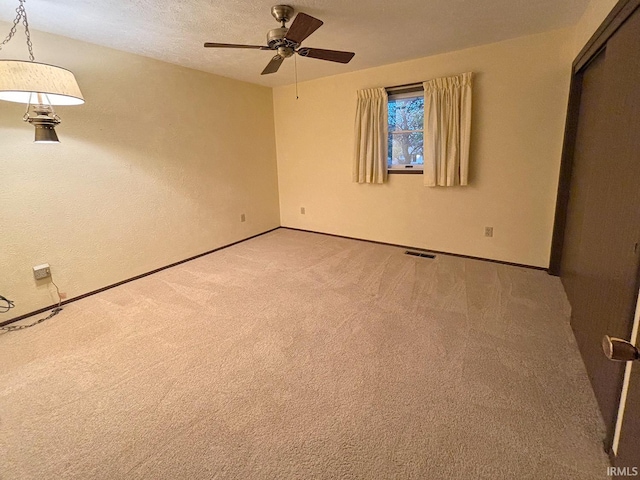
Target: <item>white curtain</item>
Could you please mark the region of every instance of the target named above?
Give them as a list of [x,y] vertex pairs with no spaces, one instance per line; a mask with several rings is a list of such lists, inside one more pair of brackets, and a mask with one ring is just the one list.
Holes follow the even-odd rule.
[[424,130],[424,185],[429,186],[444,186],[467,185],[468,178],[472,96],[472,72],[450,77],[440,78],[424,82]]
[[353,181],[360,183],[384,183],[387,178],[387,145],[388,127],[387,104],[388,98],[385,88],[358,90],[357,107],[355,125],[355,139]]

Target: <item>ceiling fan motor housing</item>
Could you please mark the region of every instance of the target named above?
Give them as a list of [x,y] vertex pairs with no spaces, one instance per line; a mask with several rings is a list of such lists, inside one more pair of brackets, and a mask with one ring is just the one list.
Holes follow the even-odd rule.
[[288,31],[288,28],[284,27],[274,29],[270,30],[267,35],[267,43],[270,48],[274,50],[281,46],[284,46],[285,42],[286,42],[285,37]]

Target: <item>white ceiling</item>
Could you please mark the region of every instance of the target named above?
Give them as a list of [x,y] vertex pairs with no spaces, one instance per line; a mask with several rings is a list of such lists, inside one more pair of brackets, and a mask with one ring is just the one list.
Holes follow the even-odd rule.
[[[347,65],[298,57],[298,79],[302,81],[436,54],[573,25],[585,10],[588,0],[353,0],[298,0],[289,4],[295,8],[324,21],[324,25],[304,42],[304,46],[357,52],[355,58]],[[293,58],[287,59],[278,73],[264,76],[259,74],[273,55],[269,51],[248,50],[204,49],[203,42],[240,43],[266,45],[266,31],[279,26],[269,12],[274,0],[27,0],[26,6],[32,28],[145,56],[269,87],[294,83]],[[13,21],[18,0],[0,0],[0,21]]]

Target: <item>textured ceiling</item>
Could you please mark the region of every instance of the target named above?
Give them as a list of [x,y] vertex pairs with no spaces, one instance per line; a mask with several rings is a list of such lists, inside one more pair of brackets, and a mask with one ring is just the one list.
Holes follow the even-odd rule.
[[[303,46],[357,52],[355,57],[348,66],[298,56],[298,79],[302,81],[412,59],[554,29],[576,24],[589,0],[397,0],[393,2],[380,0],[300,0],[288,3],[296,9],[323,20],[325,24],[304,42]],[[26,6],[32,28],[145,56],[237,79],[269,86],[290,84],[294,82],[293,58],[287,59],[278,73],[264,76],[259,75],[272,56],[271,52],[255,50],[204,49],[203,42],[266,44],[266,31],[279,25],[269,13],[274,0],[27,0]],[[11,21],[15,15],[16,0],[0,0],[0,20]]]

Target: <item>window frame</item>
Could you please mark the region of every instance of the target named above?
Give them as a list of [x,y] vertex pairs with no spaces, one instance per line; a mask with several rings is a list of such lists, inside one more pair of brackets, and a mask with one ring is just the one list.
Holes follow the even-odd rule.
[[[424,88],[422,83],[416,83],[418,84],[413,84],[396,87],[390,87],[386,88],[388,98],[387,102],[395,98],[405,98],[409,96],[409,94],[414,94],[421,92],[424,96]],[[387,161],[387,174],[423,174],[424,170],[424,166],[419,169],[410,168],[400,169],[396,169],[388,167],[388,158]],[[417,131],[419,130],[412,130],[410,131],[403,131],[404,133]],[[423,125],[423,143],[424,141],[424,134],[425,130]],[[419,95],[411,95],[415,97]],[[401,131],[396,133],[402,133]]]

